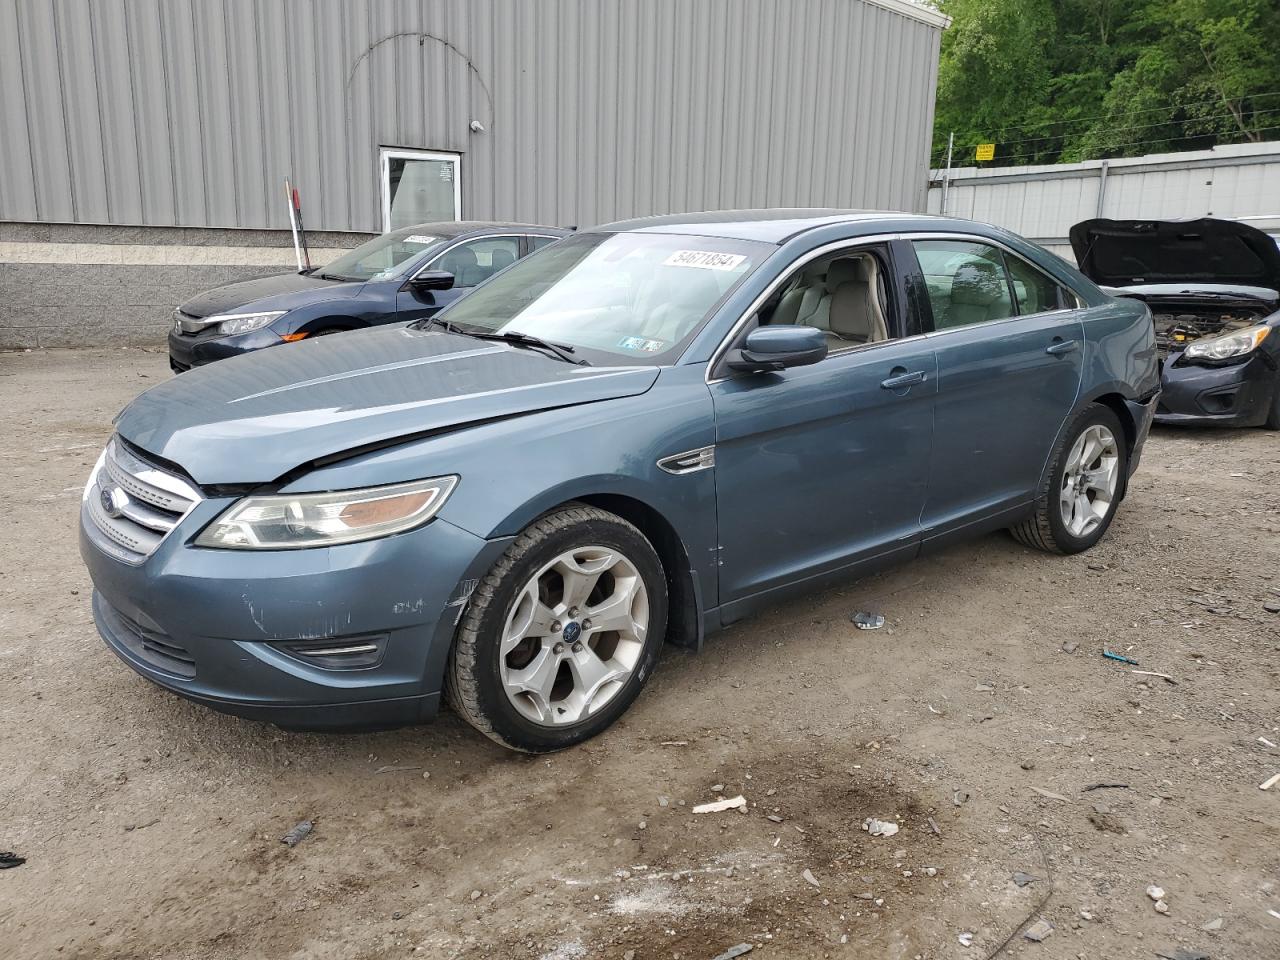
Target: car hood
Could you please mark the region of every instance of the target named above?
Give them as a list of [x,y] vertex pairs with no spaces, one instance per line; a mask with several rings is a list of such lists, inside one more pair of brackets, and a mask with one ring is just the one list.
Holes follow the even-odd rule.
[[1270,288],[1239,285],[1204,283],[1184,284],[1133,284],[1121,287],[1102,287],[1103,292],[1111,296],[1123,296],[1134,297],[1148,301],[1173,301],[1202,302],[1206,304],[1214,304],[1236,300],[1245,301],[1259,301],[1273,305],[1280,300],[1280,292]]
[[234,485],[272,482],[302,465],[356,450],[486,420],[640,394],[648,390],[658,377],[657,367],[586,367],[567,363],[534,350],[437,331],[400,326],[340,334],[247,354],[188,371],[143,393],[117,417],[117,433],[144,451],[180,466],[200,485]]
[[362,289],[364,282],[337,282],[297,273],[287,273],[232,283],[203,292],[183,303],[179,309],[189,316],[199,318],[236,311],[246,306],[261,311],[290,310],[310,303],[354,297]]
[[1080,271],[1101,286],[1123,286],[1172,283],[1187,287],[1198,283],[1280,289],[1280,249],[1273,238],[1251,226],[1235,221],[1204,218],[1192,220],[1123,220],[1095,219],[1078,223],[1070,229],[1070,240]]

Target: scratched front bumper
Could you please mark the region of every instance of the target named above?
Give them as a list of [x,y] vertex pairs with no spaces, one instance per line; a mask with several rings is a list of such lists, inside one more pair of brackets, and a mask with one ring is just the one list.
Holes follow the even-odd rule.
[[[437,708],[449,645],[469,582],[484,574],[507,542],[482,540],[438,518],[420,529],[378,540],[327,548],[257,552],[194,548],[188,541],[231,501],[203,501],[148,559],[137,565],[122,562],[97,549],[81,520],[80,549],[95,586],[94,618],[107,646],[135,671],[164,688],[222,711],[299,728],[356,728],[403,724],[429,718]],[[279,641],[373,637],[386,637],[385,653],[376,667],[352,670],[325,669],[290,656],[279,647]]]

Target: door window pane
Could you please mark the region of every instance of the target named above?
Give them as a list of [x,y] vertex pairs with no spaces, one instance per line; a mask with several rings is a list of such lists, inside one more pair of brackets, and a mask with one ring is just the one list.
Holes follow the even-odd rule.
[[920,266],[925,279],[933,312],[934,330],[948,329],[1003,319],[1015,315],[1007,274],[1001,251],[985,244],[954,240],[920,240],[913,243]]
[[473,287],[518,260],[518,237],[503,236],[481,238],[457,246],[446,252],[432,265],[432,269],[446,270],[455,276],[455,287]]
[[1055,310],[1070,302],[1065,293],[1054,281],[1034,267],[1017,257],[1006,254],[1005,259],[1012,281],[1019,308],[1018,312],[1023,315]]
[[457,157],[425,155],[419,156],[389,154],[384,157],[384,189],[388,202],[388,230],[429,222],[454,221],[460,217],[457,207]]
[[[530,252],[535,251],[561,238],[554,237],[538,236],[529,236],[528,239]],[[1280,239],[1276,242],[1280,243]]]

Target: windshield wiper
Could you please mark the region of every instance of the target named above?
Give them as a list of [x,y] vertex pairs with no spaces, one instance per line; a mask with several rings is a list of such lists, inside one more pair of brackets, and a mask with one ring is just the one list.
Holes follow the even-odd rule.
[[464,336],[472,336],[474,335],[464,330],[459,326],[446,319],[434,316],[413,322],[410,327],[416,329],[424,329],[434,325],[440,327],[448,332]]
[[324,280],[339,282],[359,282],[357,278],[348,277],[324,272],[320,272],[312,275]]
[[530,334],[517,331],[492,332],[465,330],[458,325],[443,317],[430,317],[415,322],[409,325],[417,329],[424,329],[431,326],[438,326],[448,332],[476,339],[493,340],[542,349],[569,363],[586,366],[590,365],[587,360],[574,357],[575,347],[552,343]]
[[503,331],[501,332],[470,332],[465,335],[481,339],[505,341],[509,343],[543,349],[553,354],[558,358],[573,364],[587,366],[591,365],[586,359],[574,358],[575,348],[571,346],[552,343],[530,334],[516,331]]

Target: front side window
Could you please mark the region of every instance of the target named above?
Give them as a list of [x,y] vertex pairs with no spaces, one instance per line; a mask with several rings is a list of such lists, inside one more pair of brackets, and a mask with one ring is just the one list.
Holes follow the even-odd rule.
[[598,364],[660,364],[673,362],[721,299],[777,248],[769,244],[729,239],[644,233],[574,234],[532,254],[438,315],[467,332],[509,331],[530,334],[557,344],[573,346],[584,358]]
[[993,246],[981,243],[961,240],[917,240],[912,243],[925,280],[932,309],[935,330],[944,330],[1009,318],[1016,313],[1010,291],[1010,286],[1002,252]]
[[440,237],[424,233],[419,229],[409,227],[382,235],[340,256],[316,272],[317,276],[327,279],[351,281],[383,280],[396,277],[420,258],[445,245],[445,241]]
[[885,264],[878,252],[864,248],[844,250],[810,262],[793,273],[760,308],[758,318],[760,325],[790,324],[815,327],[823,331],[827,339],[829,353],[890,339],[892,335],[889,319],[889,303]]
[[429,265],[429,269],[441,270],[454,274],[454,287],[465,288],[475,286],[514,263],[519,257],[519,238],[514,236],[481,238],[463,243],[450,249]]

